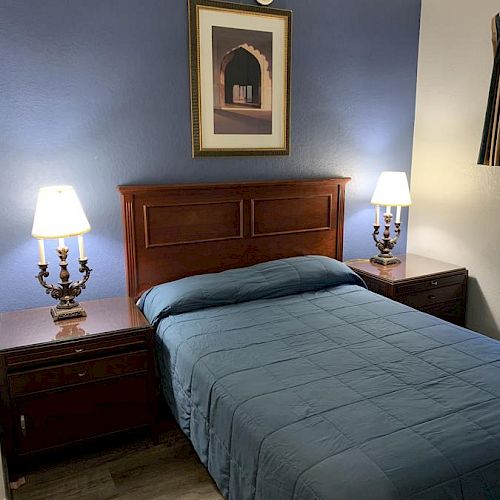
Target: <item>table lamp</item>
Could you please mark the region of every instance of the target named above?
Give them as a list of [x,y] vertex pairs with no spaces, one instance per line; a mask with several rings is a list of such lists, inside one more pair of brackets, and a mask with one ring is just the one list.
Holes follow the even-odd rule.
[[[373,236],[376,246],[380,253],[369,260],[375,263],[386,265],[396,264],[402,262],[392,254],[392,250],[397,242],[401,231],[400,227],[401,223],[401,207],[411,205],[411,200],[407,177],[405,172],[397,172],[385,171],[380,174],[373,196],[372,195],[371,204],[375,205],[375,218]],[[380,226],[380,206],[386,206],[386,210],[383,215],[384,219],[384,230],[382,239],[378,238]],[[396,207],[395,230],[395,235],[392,239],[390,231],[392,219],[392,207]]]
[[[39,191],[32,231],[32,236],[38,239],[39,253],[39,272],[37,279],[48,294],[60,302],[50,310],[54,321],[87,315],[81,305],[75,299],[85,287],[92,271],[87,265],[88,260],[85,252],[83,234],[91,230],[89,223],[75,191],[72,186],[53,186],[42,188]],[[44,243],[44,239],[59,239],[57,253],[59,257],[60,272],[58,285],[50,284],[44,280],[49,276],[48,265],[46,260]],[[69,249],[65,244],[64,238],[78,237],[79,257],[79,272],[83,274],[82,280],[70,281],[67,258]]]

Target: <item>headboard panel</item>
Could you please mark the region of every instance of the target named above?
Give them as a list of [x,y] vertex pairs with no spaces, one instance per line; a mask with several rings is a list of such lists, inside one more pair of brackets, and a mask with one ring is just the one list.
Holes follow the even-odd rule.
[[345,187],[350,178],[339,179],[178,185],[120,186],[124,224],[128,295],[135,298],[151,286],[187,276],[246,266],[269,260],[299,255],[314,254],[342,258]]

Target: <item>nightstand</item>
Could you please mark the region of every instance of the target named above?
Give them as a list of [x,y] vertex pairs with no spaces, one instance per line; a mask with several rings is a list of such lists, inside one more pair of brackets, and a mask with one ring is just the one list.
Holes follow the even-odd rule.
[[466,295],[468,271],[464,268],[422,256],[411,254],[400,256],[401,263],[387,266],[371,263],[368,259],[347,261],[346,264],[364,279],[369,289],[374,292],[459,325],[463,326],[465,322]]
[[83,302],[88,317],[65,320],[54,323],[48,307],[11,312],[0,314],[0,356],[1,416],[3,448],[12,480],[20,476],[29,460],[38,454],[119,432],[147,426],[153,431],[156,417],[156,397],[153,340],[154,331],[132,300],[122,297]]

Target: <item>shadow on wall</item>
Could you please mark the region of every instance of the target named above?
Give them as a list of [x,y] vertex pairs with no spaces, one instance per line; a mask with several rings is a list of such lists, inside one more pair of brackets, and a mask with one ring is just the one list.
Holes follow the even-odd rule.
[[477,279],[469,277],[468,281],[467,300],[466,326],[471,329],[485,334],[493,338],[500,340],[500,330],[494,315],[493,315],[489,305]]

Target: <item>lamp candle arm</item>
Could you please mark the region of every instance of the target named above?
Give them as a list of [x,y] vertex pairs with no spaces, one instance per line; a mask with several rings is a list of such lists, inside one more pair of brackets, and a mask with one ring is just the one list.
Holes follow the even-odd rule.
[[59,299],[59,287],[51,283],[47,283],[46,278],[51,274],[47,271],[48,263],[40,264],[39,265],[40,271],[36,277],[41,285],[46,291],[46,293],[51,295],[55,299]]
[[81,290],[86,289],[86,282],[89,280],[92,269],[87,266],[88,259],[79,259],[79,265],[80,263],[79,272],[83,274],[83,276],[80,280],[72,282],[71,285],[71,289],[75,291],[75,297],[81,294]]
[[375,223],[374,226],[374,230],[372,234],[373,239],[378,247],[379,241],[378,237],[380,228],[380,224]]
[[395,222],[395,230],[394,228],[395,235],[390,241],[390,242],[393,248],[395,246],[399,238],[401,231],[401,222]]

